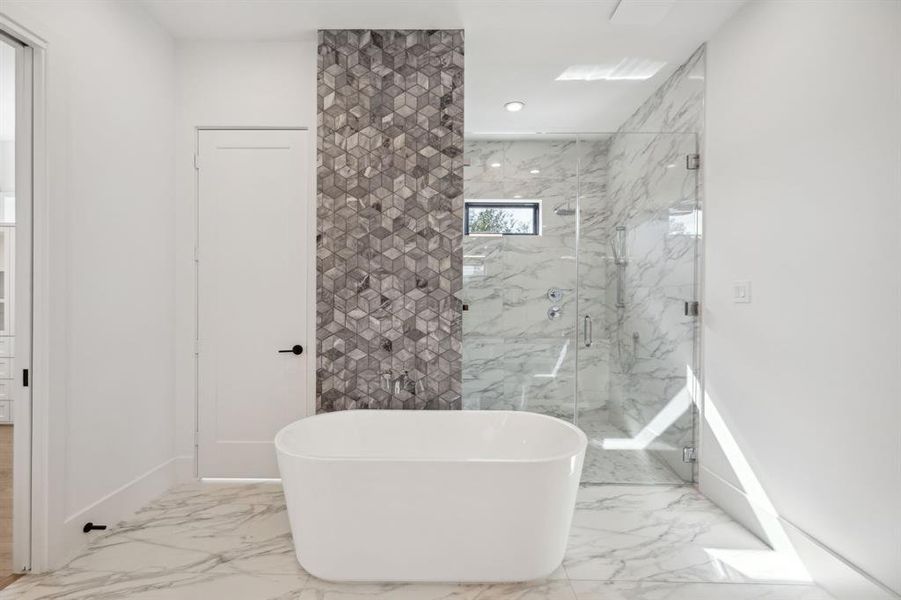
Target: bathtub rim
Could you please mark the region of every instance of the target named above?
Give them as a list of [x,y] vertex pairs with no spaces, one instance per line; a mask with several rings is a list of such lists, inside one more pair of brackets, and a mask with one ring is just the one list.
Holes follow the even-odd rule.
[[379,462],[402,463],[451,463],[506,464],[542,464],[568,460],[585,453],[588,445],[587,435],[575,424],[553,416],[526,411],[505,410],[429,411],[434,413],[469,412],[473,413],[508,414],[552,421],[556,424],[565,426],[576,435],[578,448],[571,451],[534,458],[482,458],[412,457],[384,456],[372,457],[363,455],[345,456],[328,456],[313,454],[304,454],[286,449],[283,440],[286,431],[297,423],[315,419],[335,418],[350,412],[363,411],[369,413],[389,413],[412,412],[392,409],[351,409],[317,414],[294,421],[280,429],[274,439],[274,445],[277,453],[295,458],[320,462]]

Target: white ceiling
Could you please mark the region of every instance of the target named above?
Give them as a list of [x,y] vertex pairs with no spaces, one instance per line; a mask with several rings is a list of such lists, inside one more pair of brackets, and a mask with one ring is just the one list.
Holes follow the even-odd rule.
[[[701,43],[705,42],[737,9],[745,0],[622,0],[631,5],[672,4],[668,9],[649,11],[664,17],[657,24],[631,25],[611,23],[610,17],[619,0],[151,0],[141,0],[150,13],[179,40],[269,40],[314,39],[316,28],[463,28],[466,32],[465,118],[467,132],[614,131]],[[647,81],[554,81],[567,66],[616,62],[626,57],[665,61],[667,65]],[[509,100],[524,100],[527,108],[517,114],[505,112],[502,105]]]

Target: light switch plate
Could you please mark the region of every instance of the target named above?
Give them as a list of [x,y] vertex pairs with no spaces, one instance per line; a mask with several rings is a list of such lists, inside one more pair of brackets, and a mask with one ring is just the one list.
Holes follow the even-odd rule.
[[733,299],[734,303],[751,303],[751,281],[735,281],[733,284]]

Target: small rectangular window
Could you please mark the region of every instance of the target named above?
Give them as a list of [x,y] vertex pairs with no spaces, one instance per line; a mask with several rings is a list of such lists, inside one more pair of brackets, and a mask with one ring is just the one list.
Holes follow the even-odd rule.
[[540,201],[518,201],[514,202],[494,201],[465,201],[465,234],[526,235],[540,235]]

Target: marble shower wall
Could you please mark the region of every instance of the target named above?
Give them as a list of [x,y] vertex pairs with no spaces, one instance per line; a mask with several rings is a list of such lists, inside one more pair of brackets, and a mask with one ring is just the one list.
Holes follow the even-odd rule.
[[[328,30],[319,32],[318,81],[317,307],[317,412],[356,408],[461,409],[461,325],[463,173],[463,32],[459,30]],[[409,376],[399,391],[385,383],[404,372]]]
[[[542,236],[464,237],[464,301],[468,307],[463,320],[463,399],[465,408],[532,410],[572,420],[576,387],[576,359],[593,384],[584,389],[586,401],[601,405],[606,391],[606,354],[603,343],[597,343],[590,351],[577,347],[581,335],[576,313],[576,215],[554,214],[554,207],[574,209],[581,185],[583,222],[602,220],[606,175],[607,140],[603,138],[579,143],[575,137],[550,139],[507,137],[503,139],[467,141],[464,189],[466,200],[520,199],[541,201]],[[578,266],[592,272],[591,284],[582,284],[583,301],[595,304],[597,337],[603,332],[604,266],[601,260]],[[549,287],[563,290],[562,316],[553,321],[547,318]],[[603,247],[603,241],[583,234],[582,247]]]
[[[684,301],[696,298],[700,206],[698,172],[686,169],[686,155],[696,152],[703,125],[704,51],[702,47],[629,118],[610,142],[609,163],[610,226],[626,226],[628,264],[625,270],[625,307],[615,306],[616,272],[612,267],[607,274],[607,323],[610,342],[610,393],[607,406],[610,422],[633,437],[659,416],[668,417],[653,432],[659,435],[652,448],[660,451],[662,458],[682,472],[681,447],[693,444],[692,410],[688,403],[688,370],[694,368],[697,319],[684,316]],[[690,478],[690,470],[681,474]]]

